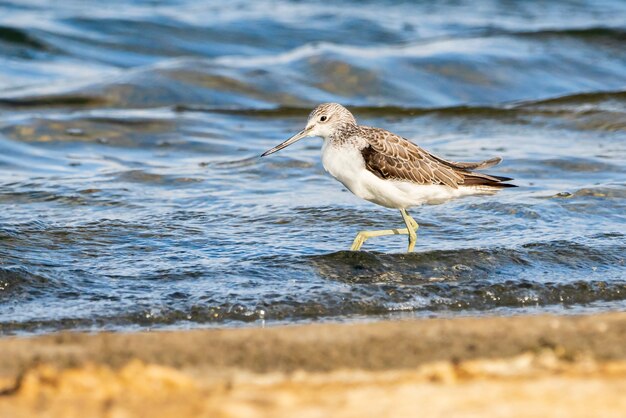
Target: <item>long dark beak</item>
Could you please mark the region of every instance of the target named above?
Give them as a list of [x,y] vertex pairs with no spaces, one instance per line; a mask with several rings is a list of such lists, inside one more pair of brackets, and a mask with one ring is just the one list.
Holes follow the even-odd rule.
[[280,144],[269,150],[263,153],[261,156],[262,157],[269,155],[278,151],[290,145],[307,136],[307,135],[310,130],[311,129],[304,129]]

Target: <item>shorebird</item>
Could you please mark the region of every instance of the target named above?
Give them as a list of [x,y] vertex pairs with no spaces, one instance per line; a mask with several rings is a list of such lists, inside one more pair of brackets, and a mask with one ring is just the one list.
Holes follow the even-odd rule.
[[305,129],[260,156],[264,157],[280,150],[306,137],[323,137],[322,160],[325,170],[341,183],[356,196],[384,207],[398,209],[407,228],[358,232],[350,250],[358,251],[367,239],[387,235],[408,235],[408,253],[414,250],[419,224],[408,214],[407,209],[427,203],[438,203],[457,197],[478,194],[493,194],[503,188],[517,186],[506,183],[510,178],[478,173],[473,170],[489,168],[498,164],[503,160],[498,157],[479,162],[455,162],[438,157],[406,139],[383,129],[359,125],[350,111],[336,103],[326,103],[318,106],[310,113]]

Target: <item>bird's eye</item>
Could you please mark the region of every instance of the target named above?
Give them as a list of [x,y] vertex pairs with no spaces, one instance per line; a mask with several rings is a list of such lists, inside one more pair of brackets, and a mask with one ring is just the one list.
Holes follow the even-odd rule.
[[321,122],[323,122],[327,120],[327,116],[321,116],[320,119]]

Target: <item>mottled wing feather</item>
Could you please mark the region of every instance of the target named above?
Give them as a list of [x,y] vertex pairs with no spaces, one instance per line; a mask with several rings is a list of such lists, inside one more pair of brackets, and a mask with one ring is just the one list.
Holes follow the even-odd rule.
[[448,161],[429,153],[406,139],[382,129],[366,127],[360,127],[359,136],[367,141],[369,145],[361,150],[367,169],[382,178],[408,181],[423,185],[446,185],[457,189],[460,185],[471,186],[514,187],[513,185],[500,183],[512,179],[469,171],[473,169],[487,168],[498,164],[502,159],[498,157],[476,163],[456,162]]
[[422,185],[443,184],[455,188],[464,182],[464,176],[452,167],[443,164],[427,152],[416,145],[405,139],[382,129],[361,127],[365,130],[362,137],[367,139],[369,144],[362,151],[366,166],[372,172],[382,178],[388,178],[409,181]]

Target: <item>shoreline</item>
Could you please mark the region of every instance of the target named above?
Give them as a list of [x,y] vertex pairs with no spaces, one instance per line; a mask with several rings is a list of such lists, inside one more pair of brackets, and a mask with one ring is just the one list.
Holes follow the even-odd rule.
[[[568,416],[589,416],[587,408],[608,417],[626,409],[626,363],[626,313],[617,312],[580,316],[530,316],[403,320],[345,324],[313,324],[252,328],[124,333],[63,333],[34,337],[7,337],[0,340],[0,416],[33,417],[45,410],[52,416],[223,416],[322,416],[331,413],[341,416],[410,416],[419,412],[442,417],[455,405],[455,416],[533,416],[557,407]],[[534,407],[509,410],[507,406],[530,401]]]

